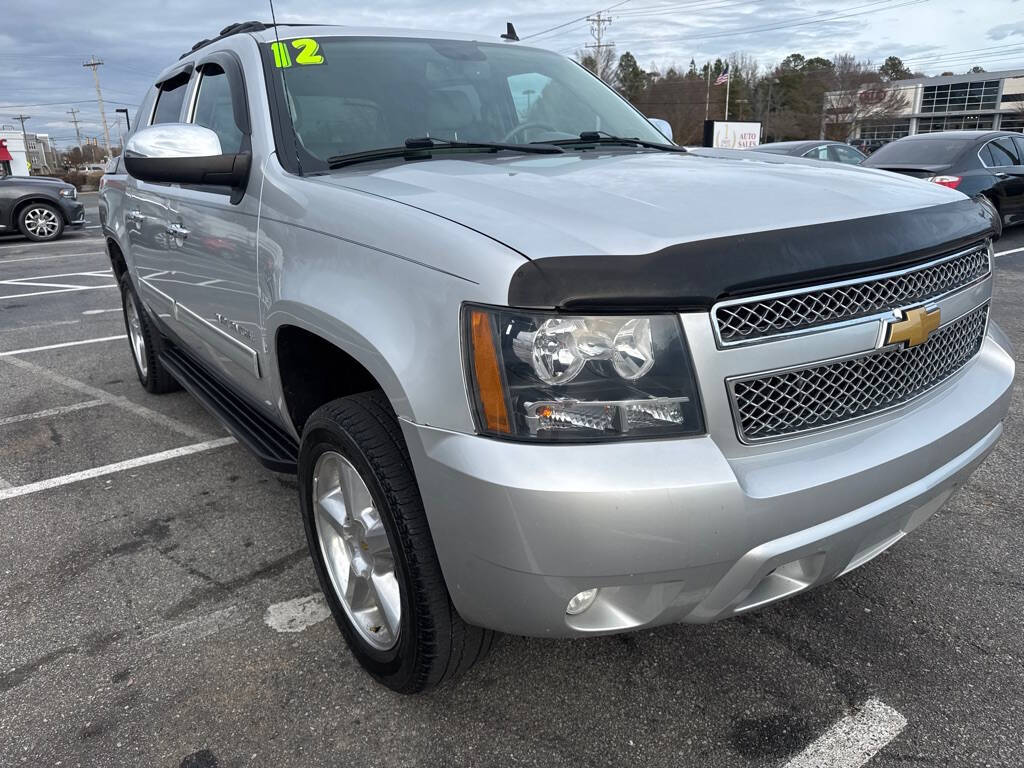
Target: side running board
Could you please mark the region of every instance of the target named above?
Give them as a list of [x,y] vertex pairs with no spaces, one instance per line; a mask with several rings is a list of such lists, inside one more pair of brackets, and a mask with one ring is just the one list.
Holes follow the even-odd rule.
[[159,357],[162,362],[177,381],[205,407],[222,422],[232,435],[253,452],[259,461],[273,471],[291,474],[297,473],[298,446],[293,438],[240,396],[226,386],[200,363],[177,347],[167,344]]

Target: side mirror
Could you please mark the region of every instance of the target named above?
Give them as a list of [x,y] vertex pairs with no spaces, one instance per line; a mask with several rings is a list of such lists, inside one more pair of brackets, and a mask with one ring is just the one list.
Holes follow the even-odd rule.
[[223,154],[217,134],[208,128],[192,124],[166,123],[151,126],[137,130],[130,138],[124,151],[124,163],[128,173],[136,179],[152,182],[217,185],[241,188],[247,180],[251,159],[251,153]]
[[648,117],[648,121],[664,136],[670,141],[673,141],[673,133],[672,128],[669,122],[663,119],[651,117]]

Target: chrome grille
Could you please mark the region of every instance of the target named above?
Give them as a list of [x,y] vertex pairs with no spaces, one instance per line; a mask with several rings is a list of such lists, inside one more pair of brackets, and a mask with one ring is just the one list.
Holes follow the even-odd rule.
[[718,338],[723,345],[739,343],[835,322],[855,319],[957,290],[989,274],[991,267],[987,243],[913,269],[776,296],[722,303],[715,307],[713,315]]
[[958,370],[980,350],[986,329],[988,308],[986,304],[941,327],[922,345],[906,348],[887,348],[852,358],[729,382],[735,417],[741,439],[748,442],[777,438],[846,422],[906,402],[935,386]]

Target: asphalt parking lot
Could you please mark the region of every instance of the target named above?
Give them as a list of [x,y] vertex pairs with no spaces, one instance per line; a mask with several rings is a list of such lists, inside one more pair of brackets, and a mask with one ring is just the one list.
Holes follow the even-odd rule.
[[[332,621],[325,618],[303,536],[294,481],[265,471],[188,395],[147,396],[136,381],[123,328],[120,305],[97,227],[46,245],[0,237],[0,703],[0,765],[7,766],[540,766],[853,766],[874,753],[870,766],[1024,766],[1024,415],[1018,389],[1000,446],[947,508],[893,549],[835,583],[753,614],[711,626],[676,626],[610,638],[557,642],[505,636],[490,657],[455,685],[421,697],[401,697],[377,686],[353,663]],[[1021,351],[1024,346],[1024,228],[999,241],[994,316]],[[96,224],[95,197],[85,196],[91,226]]]

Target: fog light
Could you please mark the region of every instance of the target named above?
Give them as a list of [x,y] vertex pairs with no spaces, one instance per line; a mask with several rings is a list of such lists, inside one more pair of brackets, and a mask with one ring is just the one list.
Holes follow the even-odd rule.
[[594,588],[578,592],[569,602],[566,608],[566,613],[570,615],[577,615],[582,613],[588,609],[594,602],[598,593],[598,588]]

